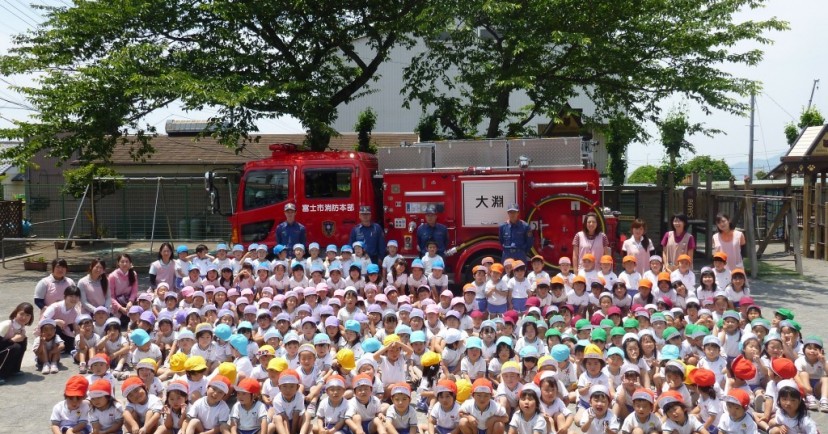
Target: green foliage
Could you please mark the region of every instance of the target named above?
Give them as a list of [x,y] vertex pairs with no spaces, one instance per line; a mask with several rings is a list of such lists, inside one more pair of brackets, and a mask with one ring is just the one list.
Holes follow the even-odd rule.
[[[84,161],[108,161],[115,146],[128,146],[134,158],[143,159],[154,151],[150,143],[156,129],[142,122],[145,116],[172,103],[180,103],[184,110],[216,109],[208,133],[237,151],[255,139],[256,121],[287,115],[297,117],[308,130],[307,144],[314,150],[324,150],[335,133],[330,127],[339,106],[369,92],[378,69],[395,46],[411,46],[410,32],[426,3],[416,0],[358,0],[350,2],[266,0],[254,2],[223,0],[196,3],[185,0],[145,0],[141,1],[77,0],[65,7],[41,7],[46,22],[36,29],[15,37],[9,55],[0,57],[0,74],[39,74],[35,87],[16,87],[38,114],[32,122],[18,122],[15,127],[0,131],[0,136],[27,139],[25,146],[6,151],[0,158],[13,159],[16,164],[26,164],[40,149],[64,160],[81,156]],[[138,133],[138,139],[126,142],[126,133]],[[356,50],[355,42],[364,43],[368,49]]]
[[377,115],[373,109],[369,107],[360,113],[354,128],[358,135],[358,142],[354,150],[361,152],[365,152],[375,154],[377,153],[377,148],[375,143],[372,143],[371,136],[372,131],[376,125]]
[[[660,101],[677,94],[700,105],[705,111],[720,110],[731,113],[743,113],[746,109],[743,99],[758,87],[755,82],[729,74],[720,68],[725,64],[756,65],[762,58],[761,50],[740,50],[750,42],[770,43],[765,34],[770,31],[787,29],[787,24],[774,18],[762,21],[740,21],[735,16],[762,6],[764,0],[609,1],[582,3],[565,0],[468,0],[449,2],[427,2],[426,19],[414,32],[424,35],[427,50],[414,56],[405,73],[405,106],[415,101],[438,118],[442,127],[458,138],[481,134],[487,137],[510,136],[526,131],[535,117],[544,116],[555,120],[566,103],[579,96],[587,98],[596,105],[595,119],[605,120],[620,112],[637,121],[657,121],[661,114]],[[509,100],[518,93],[530,99],[526,106],[513,108]]]
[[768,179],[769,174],[763,170],[760,170],[756,171],[754,176],[756,180],[763,180]]
[[631,184],[656,184],[658,177],[658,168],[654,166],[650,165],[641,166],[632,172],[628,178],[627,182]]
[[792,146],[800,135],[801,131],[810,126],[822,126],[825,122],[825,118],[815,106],[813,106],[806,110],[803,107],[798,124],[794,124],[793,122],[786,124],[784,131],[788,145]]
[[[685,166],[681,162],[682,152],[687,151],[691,153],[695,153],[695,147],[685,137],[699,133],[710,136],[721,131],[718,130],[704,128],[703,124],[699,123],[690,123],[684,107],[679,107],[670,111],[664,120],[659,124],[662,144],[665,149],[665,153],[667,158],[661,169],[666,174],[673,173],[673,184],[666,186],[672,189],[676,183],[681,181],[688,173]],[[665,181],[669,181],[669,177],[665,177]]]
[[699,155],[683,164],[684,174],[698,173],[702,181],[706,180],[707,173],[711,171],[714,181],[728,181],[733,175],[727,163],[724,159],[714,159],[707,155]]
[[66,170],[63,173],[65,182],[62,188],[62,192],[76,198],[81,198],[89,185],[94,181],[94,193],[96,200],[113,193],[124,186],[124,181],[120,179],[95,180],[95,178],[118,178],[119,174],[114,169],[97,164],[88,164],[76,169]]
[[625,154],[628,146],[639,134],[640,128],[636,122],[623,114],[620,114],[613,117],[608,124],[605,130],[606,146],[609,158],[608,167],[609,176],[613,186],[618,186],[623,185],[625,179],[627,167],[627,162],[625,158]]
[[441,140],[442,138],[439,129],[439,122],[437,116],[433,115],[422,116],[419,121],[414,131],[418,134],[421,142],[427,142]]

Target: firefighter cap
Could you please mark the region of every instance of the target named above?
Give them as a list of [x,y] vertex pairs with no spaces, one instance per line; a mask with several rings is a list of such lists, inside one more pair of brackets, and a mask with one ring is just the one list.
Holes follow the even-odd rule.
[[296,211],[296,205],[292,203],[287,203],[284,207],[284,211]]
[[518,204],[514,203],[512,205],[511,203],[507,209],[507,212],[515,212],[519,211],[519,207]]

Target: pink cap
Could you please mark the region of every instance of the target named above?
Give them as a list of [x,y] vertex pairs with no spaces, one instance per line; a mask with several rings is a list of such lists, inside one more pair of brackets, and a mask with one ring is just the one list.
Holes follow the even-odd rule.
[[431,313],[438,314],[440,313],[440,307],[435,304],[431,304],[433,305],[429,305],[426,309],[426,313],[429,314],[433,314]]
[[185,297],[190,297],[194,295],[195,289],[191,286],[186,286],[181,290],[181,294]]
[[447,290],[442,291],[440,295],[440,297],[453,297],[453,294],[451,290],[445,289]]

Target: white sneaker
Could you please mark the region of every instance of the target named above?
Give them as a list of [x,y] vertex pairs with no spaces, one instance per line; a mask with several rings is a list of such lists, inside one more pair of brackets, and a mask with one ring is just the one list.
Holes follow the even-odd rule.
[[57,363],[53,363],[52,365],[51,363],[51,368],[50,370],[52,374],[58,374],[59,372],[59,364]]
[[44,375],[46,375],[50,374],[51,370],[51,366],[50,363],[44,363],[42,369],[41,373]]
[[806,398],[807,408],[810,410],[814,411],[818,410],[818,402],[814,396],[812,395],[807,395]]

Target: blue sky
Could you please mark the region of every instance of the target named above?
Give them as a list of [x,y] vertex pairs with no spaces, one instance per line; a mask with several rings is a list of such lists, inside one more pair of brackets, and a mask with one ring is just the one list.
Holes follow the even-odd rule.
[[[755,142],[756,161],[774,157],[787,150],[783,132],[784,125],[797,117],[808,102],[813,80],[824,78],[819,75],[828,68],[828,58],[824,45],[824,18],[828,12],[828,2],[821,0],[770,0],[765,8],[742,13],[738,19],[763,19],[774,16],[790,22],[791,31],[768,34],[775,44],[762,47],[765,52],[764,60],[755,67],[724,65],[724,69],[732,74],[761,81],[763,85],[763,92],[757,95]],[[691,121],[702,122],[708,127],[722,130],[727,133],[710,138],[701,136],[689,138],[699,153],[725,159],[731,166],[747,160],[749,129],[749,119],[718,112],[706,117],[698,107],[688,105]],[[37,11],[31,8],[29,0],[0,0],[0,15],[8,17],[0,29],[0,52],[6,52],[12,43],[12,36],[33,26],[42,19]],[[25,85],[31,83],[32,77],[0,77],[0,126],[8,127],[11,120],[23,119],[31,113],[17,107],[25,101],[10,89],[9,85]],[[647,127],[655,137],[648,143],[635,143],[630,146],[628,156],[630,171],[643,164],[659,164],[663,157],[662,147],[657,141],[657,131],[653,125]],[[162,129],[166,119],[203,119],[215,112],[209,111],[184,113],[176,106],[151,114],[146,121]],[[280,118],[259,123],[260,131],[270,133],[302,133],[302,128],[294,118]],[[828,113],[828,76],[814,93],[813,105]],[[70,0],[35,0],[37,4],[67,5]],[[682,99],[676,98],[662,103],[665,110],[682,103]],[[739,178],[745,175],[746,170],[733,173]],[[756,169],[768,169],[757,164]],[[752,45],[736,48],[754,48]]]

